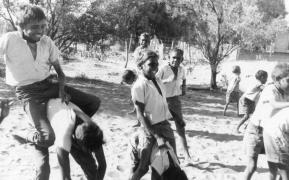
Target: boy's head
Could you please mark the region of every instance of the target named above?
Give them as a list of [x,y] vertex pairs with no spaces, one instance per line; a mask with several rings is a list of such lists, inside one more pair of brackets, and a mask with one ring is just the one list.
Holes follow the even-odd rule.
[[273,82],[279,86],[279,88],[280,88],[286,92],[289,92],[289,64],[285,63],[278,63],[274,68],[271,75]]
[[103,137],[103,133],[99,126],[94,123],[83,123],[79,125],[78,125],[75,130],[75,136],[76,140],[79,144],[83,145],[85,149],[87,149],[91,151],[95,150],[99,148],[104,144]]
[[232,73],[237,74],[239,75],[241,72],[240,66],[236,65],[234,67],[233,65],[232,72]]
[[155,74],[157,73],[158,69],[158,56],[155,52],[150,50],[146,50],[141,53],[137,60],[137,64],[138,68],[142,71],[143,75],[147,77],[148,78],[155,78]]
[[125,83],[129,85],[130,85],[136,80],[137,76],[135,72],[131,70],[127,69],[129,70],[125,70],[122,76],[122,81],[120,82]]
[[175,48],[170,51],[169,60],[170,60],[169,62],[171,66],[175,67],[179,67],[179,66],[183,60],[183,54],[184,54],[183,50],[176,48]]
[[258,70],[255,75],[255,78],[261,82],[263,84],[265,84],[267,82],[268,74],[266,71],[262,70]]
[[150,39],[150,38],[149,34],[145,32],[146,33],[142,33],[139,37],[139,42],[142,47],[145,48],[149,45]]
[[32,41],[38,42],[40,39],[44,34],[46,30],[47,26],[47,20],[45,15],[42,9],[39,7],[35,5],[28,4],[20,7],[20,10],[17,19],[17,23],[23,32],[25,36],[26,36]]

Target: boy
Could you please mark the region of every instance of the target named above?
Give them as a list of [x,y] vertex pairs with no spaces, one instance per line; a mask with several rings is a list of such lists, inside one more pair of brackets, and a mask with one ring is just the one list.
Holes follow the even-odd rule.
[[185,123],[183,119],[181,103],[179,96],[184,95],[185,95],[186,89],[186,82],[185,71],[184,67],[180,65],[182,63],[183,59],[183,51],[180,49],[175,49],[171,50],[169,58],[170,59],[169,64],[168,64],[164,66],[158,71],[157,75],[162,81],[165,87],[167,101],[170,112],[172,115],[175,122],[177,132],[181,139],[182,146],[185,152],[185,159],[188,160],[190,159],[190,155],[188,150],[187,143],[185,135]]
[[[103,141],[103,134],[100,128],[93,122],[89,116],[88,116],[74,104],[69,102],[68,105],[60,101],[62,100],[58,98],[56,99],[50,99],[48,103],[47,108],[48,118],[55,133],[56,138],[55,142],[57,155],[63,180],[71,180],[70,173],[69,157],[69,153],[72,155],[76,162],[80,165],[84,172],[88,180],[103,180],[105,174],[106,168],[106,163],[104,154],[102,146],[104,142]],[[96,158],[98,167],[95,162]],[[93,153],[95,157],[94,160]]]
[[139,42],[140,46],[138,46],[135,50],[133,54],[134,60],[137,64],[137,59],[143,51],[148,50],[149,50],[150,38],[149,34],[146,32],[142,33],[139,37]]
[[[151,179],[154,180],[171,180],[169,179],[176,180],[174,179],[183,180],[187,180],[186,174],[181,169],[177,157],[169,143],[166,143],[166,147],[161,147],[160,149],[156,143],[153,146],[153,147],[150,159],[150,165],[152,170]],[[142,128],[140,128],[130,141],[131,147],[131,153],[130,153],[132,161],[131,174],[137,169],[140,162],[140,152],[141,152],[144,145],[145,135],[145,134]]]
[[[54,143],[55,137],[53,130],[46,116],[46,107],[47,101],[51,98],[55,98],[59,97],[63,101],[68,100],[71,96],[71,101],[83,110],[87,115],[91,116],[95,113],[99,106],[100,102],[99,98],[84,93],[70,87],[65,86],[65,76],[59,63],[59,51],[52,40],[47,36],[44,35],[47,25],[47,19],[42,9],[37,6],[28,4],[20,7],[17,22],[20,31],[9,32],[3,35],[0,39],[0,54],[4,56],[4,60],[6,64],[6,83],[12,86],[16,86],[16,94],[19,100],[23,101],[25,110],[37,131],[27,135],[27,141],[32,142],[35,146],[36,180],[48,180],[50,172],[48,147]],[[52,65],[58,76],[58,83],[52,83],[50,76],[50,71]]]
[[289,108],[287,107],[282,109],[278,112],[265,124],[264,125],[264,144],[269,168],[270,180],[276,180],[277,173],[279,170],[280,175],[282,178],[282,180],[288,180],[289,178],[289,133],[288,135],[289,129]]
[[249,123],[245,132],[244,139],[246,153],[248,160],[247,166],[244,173],[244,180],[250,180],[252,176],[256,169],[257,165],[258,155],[264,153],[263,130],[263,124],[267,121],[278,111],[282,108],[289,107],[288,96],[286,95],[289,91],[289,65],[285,63],[280,63],[275,66],[272,72],[272,78],[274,83],[269,85],[264,88],[260,96],[258,103],[254,112],[250,119]]
[[240,106],[239,114],[241,115],[243,114],[244,115],[237,127],[237,132],[240,133],[240,131],[239,130],[242,124],[249,119],[250,115],[254,112],[255,108],[255,106],[259,98],[260,92],[262,91],[267,80],[268,75],[266,71],[260,70],[255,74],[255,79],[256,79],[252,85],[251,85],[241,97],[239,101]]
[[226,115],[226,111],[229,104],[232,103],[236,102],[237,104],[237,115],[239,115],[239,109],[238,105],[239,99],[239,84],[241,79],[240,78],[241,71],[240,66],[236,65],[232,67],[232,76],[229,80],[227,89],[226,94],[226,103],[224,107],[223,113],[224,117]]
[[143,52],[138,59],[137,63],[140,73],[137,80],[134,84],[132,88],[132,99],[134,103],[136,110],[137,114],[137,118],[141,123],[144,128],[146,134],[144,146],[140,155],[140,163],[137,169],[132,174],[131,180],[139,180],[148,170],[149,162],[149,158],[151,154],[152,148],[156,141],[160,147],[161,146],[165,145],[165,141],[168,141],[175,151],[176,150],[174,135],[169,123],[167,120],[171,118],[166,99],[165,92],[163,85],[160,80],[156,78],[156,74],[158,70],[158,55],[154,52],[149,50]]

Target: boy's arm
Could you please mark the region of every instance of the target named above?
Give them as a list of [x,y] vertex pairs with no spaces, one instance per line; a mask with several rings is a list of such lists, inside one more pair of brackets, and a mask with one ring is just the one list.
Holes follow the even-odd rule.
[[67,101],[66,102],[70,99],[67,99],[68,97],[65,92],[64,90],[65,84],[65,75],[60,65],[59,61],[54,61],[53,63],[52,61],[52,66],[53,66],[58,76],[59,86],[59,98],[61,98],[62,102],[63,102]]
[[101,148],[100,148],[95,151],[94,150],[95,157],[98,163],[98,178],[99,180],[103,180],[104,178],[104,177],[106,170],[107,165],[106,162],[105,156],[103,151],[103,147],[101,145]]
[[59,147],[58,147],[56,151],[57,151],[57,156],[60,168],[60,169],[62,180],[71,180],[70,173],[70,167],[69,156],[69,152],[68,152],[65,150]]
[[141,123],[144,127],[146,131],[147,131],[153,135],[153,136],[158,137],[157,133],[153,128],[149,120],[145,115],[144,117],[144,113],[145,105],[143,103],[136,101],[134,102],[135,106],[137,115],[137,118]]
[[84,122],[89,123],[93,123],[92,119],[87,115],[78,107],[75,105],[71,103],[68,104],[73,108],[73,110],[77,116],[83,120]]

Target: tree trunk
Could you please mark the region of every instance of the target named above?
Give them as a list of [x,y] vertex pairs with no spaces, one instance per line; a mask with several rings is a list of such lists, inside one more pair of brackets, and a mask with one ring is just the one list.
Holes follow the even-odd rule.
[[214,89],[213,90],[217,89],[216,77],[217,75],[217,65],[213,64],[214,65],[210,65],[211,69],[211,76],[210,85],[210,89]]

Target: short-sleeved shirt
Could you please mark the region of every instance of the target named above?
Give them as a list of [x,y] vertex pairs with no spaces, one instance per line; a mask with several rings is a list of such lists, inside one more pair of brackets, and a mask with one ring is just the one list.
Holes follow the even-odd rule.
[[263,124],[271,118],[278,110],[278,109],[273,108],[273,107],[270,102],[273,101],[285,102],[288,100],[287,99],[282,91],[275,86],[275,84],[266,85],[261,94],[255,110],[250,120],[255,126],[262,126],[263,128]]
[[162,83],[161,82],[157,77],[156,81],[161,91],[162,95],[159,92],[152,80],[149,80],[142,75],[140,75],[132,87],[131,91],[133,103],[137,101],[144,104],[145,105],[144,114],[150,121],[152,125],[163,121],[172,118],[172,117],[169,111],[168,106],[166,99],[166,93]]
[[259,98],[260,94],[264,87],[264,86],[260,81],[256,80],[255,79],[254,83],[251,84],[253,85],[250,85],[242,96],[243,97],[255,102],[257,102]]
[[276,143],[283,149],[287,150],[287,153],[289,153],[289,108],[283,108],[274,115],[269,121],[264,124],[264,131],[273,138]]
[[229,79],[228,83],[227,92],[232,91],[239,91],[239,83],[241,79],[240,80],[240,76],[233,73],[231,77]]
[[[183,66],[179,66],[177,75],[176,79],[170,82],[164,84],[166,92],[166,97],[171,97],[178,96],[182,94],[181,86],[184,80],[186,79],[185,70]],[[160,68],[157,74],[158,77],[162,80],[164,80],[170,78],[170,77],[174,77],[174,73],[170,66],[168,64]]]
[[37,54],[35,60],[28,45],[26,40],[24,40],[22,36],[22,32],[18,31],[14,31],[5,34],[1,36],[0,41],[0,54],[4,56],[4,60],[6,64],[6,83],[13,86],[21,86],[31,84],[45,79],[50,75],[51,63],[57,61],[59,56],[59,51],[52,40],[47,36],[43,35],[37,43]]
[[70,152],[71,146],[72,141],[71,140],[75,125],[76,119],[76,115],[73,109],[75,108],[79,109],[77,106],[70,102],[67,106],[65,103],[61,102],[61,99],[57,98],[55,99],[50,99],[47,105],[47,115],[51,125],[54,131],[56,139],[54,144],[58,147],[60,147],[68,152]]

